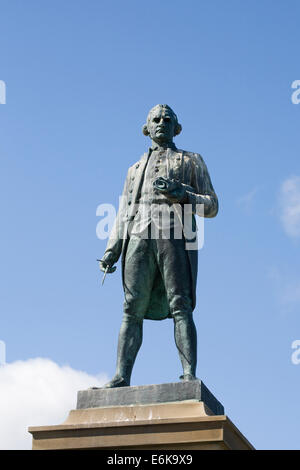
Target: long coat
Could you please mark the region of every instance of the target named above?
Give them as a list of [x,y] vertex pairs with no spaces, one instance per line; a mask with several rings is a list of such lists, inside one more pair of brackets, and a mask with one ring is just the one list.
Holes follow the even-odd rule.
[[[193,188],[195,190],[191,191],[187,187],[188,203],[191,204],[193,229],[196,227],[195,214],[201,215],[205,217],[215,217],[218,211],[218,200],[213,188],[207,168],[202,157],[198,154],[176,149],[169,148],[166,155],[167,169],[167,176],[172,179],[179,180],[182,184]],[[150,150],[141,157],[141,159],[129,168],[125,182],[118,212],[104,255],[111,253],[116,263],[122,253],[122,279],[124,288],[124,271],[127,249],[129,238],[128,233],[128,229],[134,218],[138,204],[146,166],[150,154]],[[156,279],[153,287],[147,312],[144,318],[159,320],[164,319],[170,316],[169,308],[163,281]],[[196,289],[198,258],[198,250],[192,249],[187,250],[189,259],[192,283],[193,309],[195,308],[196,300]],[[199,204],[204,205],[204,212],[198,213]]]

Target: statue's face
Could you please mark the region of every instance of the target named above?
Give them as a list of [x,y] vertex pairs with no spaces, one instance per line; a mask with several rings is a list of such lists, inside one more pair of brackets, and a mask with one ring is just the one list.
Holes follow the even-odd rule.
[[162,107],[158,107],[151,112],[150,117],[147,123],[147,126],[149,133],[151,139],[158,143],[164,143],[172,141],[175,133],[175,127],[176,125],[174,117],[171,112],[167,109]]

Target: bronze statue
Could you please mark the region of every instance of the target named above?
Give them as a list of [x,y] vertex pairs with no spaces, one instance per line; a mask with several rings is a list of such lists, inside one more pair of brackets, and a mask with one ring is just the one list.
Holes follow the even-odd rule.
[[[150,110],[146,123],[143,127],[143,133],[151,138],[152,145],[139,161],[129,168],[117,217],[103,257],[100,262],[100,269],[111,274],[116,269],[114,265],[122,253],[122,276],[125,299],[124,304],[124,315],[119,335],[116,374],[105,388],[129,386],[133,366],[142,341],[143,319],[161,320],[167,318],[173,318],[175,339],[183,369],[181,380],[196,380],[197,338],[193,316],[196,300],[196,287],[198,250],[187,248],[187,237],[183,225],[182,217],[178,216],[178,210],[188,207],[192,215],[192,224],[195,229],[195,214],[200,206],[204,217],[215,217],[218,211],[218,200],[213,188],[207,168],[201,155],[177,149],[173,142],[173,138],[180,133],[182,128],[173,110],[167,105],[158,105]],[[164,208],[170,216],[168,220],[168,236],[163,236],[166,232],[158,213]],[[178,237],[178,223],[180,228]]]

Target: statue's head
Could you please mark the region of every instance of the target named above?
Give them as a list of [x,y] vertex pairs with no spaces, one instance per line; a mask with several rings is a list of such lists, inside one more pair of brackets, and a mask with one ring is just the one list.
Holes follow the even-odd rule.
[[160,144],[170,142],[172,141],[174,137],[180,133],[182,129],[182,127],[178,122],[177,116],[171,108],[167,105],[158,104],[150,110],[147,119],[147,123],[143,127],[143,131],[144,135],[149,136],[151,139]]

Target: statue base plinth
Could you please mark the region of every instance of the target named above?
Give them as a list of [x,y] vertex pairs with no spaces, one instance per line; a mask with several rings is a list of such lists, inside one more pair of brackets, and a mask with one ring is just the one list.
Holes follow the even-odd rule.
[[[220,413],[223,409],[222,405],[217,401],[201,381],[192,381],[173,384],[166,384],[137,387],[126,387],[118,389],[103,389],[78,392],[78,398],[77,409],[70,412],[66,421],[62,425],[30,427],[29,431],[33,437],[33,450],[59,450],[92,449],[115,450],[198,450],[253,449],[253,447],[234,425],[226,415]],[[114,405],[99,406],[99,402],[105,400],[108,404],[110,395]],[[114,404],[118,397],[122,397],[126,404]],[[169,402],[167,398],[168,388],[171,394]],[[138,403],[142,401],[148,400],[148,403]],[[87,402],[89,407],[84,407]]]

